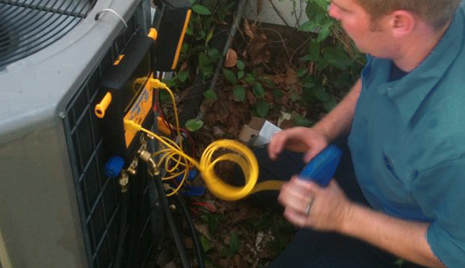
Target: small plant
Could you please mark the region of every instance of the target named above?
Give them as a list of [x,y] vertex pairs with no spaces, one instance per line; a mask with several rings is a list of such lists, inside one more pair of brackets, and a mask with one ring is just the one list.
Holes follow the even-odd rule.
[[299,27],[299,31],[313,33],[317,36],[309,42],[307,53],[300,58],[307,66],[300,67],[297,72],[304,86],[304,92],[303,97],[306,102],[311,104],[316,100],[321,101],[327,111],[331,110],[336,104],[342,93],[349,89],[357,78],[364,61],[364,57],[358,53],[350,40],[343,32],[342,27],[329,17],[327,12],[329,1],[325,0],[307,0],[306,14],[310,20]]

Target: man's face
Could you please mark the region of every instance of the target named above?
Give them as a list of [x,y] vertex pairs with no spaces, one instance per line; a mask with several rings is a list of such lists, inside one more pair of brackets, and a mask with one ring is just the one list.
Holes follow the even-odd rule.
[[375,56],[381,57],[385,56],[386,51],[389,40],[388,36],[382,27],[383,23],[382,19],[372,22],[370,15],[356,2],[353,0],[332,0],[329,9],[329,15],[340,22],[343,28],[348,35],[354,42],[358,49],[362,52],[371,54]]

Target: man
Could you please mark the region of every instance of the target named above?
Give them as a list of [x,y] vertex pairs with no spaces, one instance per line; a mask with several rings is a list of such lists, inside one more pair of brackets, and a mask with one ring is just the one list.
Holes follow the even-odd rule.
[[358,183],[369,205],[362,205],[349,199],[334,180],[324,189],[315,183],[299,180],[295,176],[281,188],[278,200],[284,207],[284,216],[292,223],[303,228],[291,244],[269,267],[391,267],[398,257],[422,266],[433,267],[465,267],[465,124],[465,5],[459,0],[331,0],[329,15],[337,20],[362,52],[367,53],[367,62],[360,79],[338,106],[312,128],[294,128],[274,134],[268,148],[269,157],[274,160],[284,150],[305,152],[306,162],[337,138],[349,134],[348,143]]

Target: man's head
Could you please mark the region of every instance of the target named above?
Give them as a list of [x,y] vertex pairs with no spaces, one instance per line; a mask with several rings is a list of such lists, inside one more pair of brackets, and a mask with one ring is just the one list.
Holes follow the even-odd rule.
[[463,0],[331,0],[329,11],[330,16],[340,21],[345,31],[354,42],[361,52],[369,53],[376,57],[394,59],[403,56],[406,49],[427,45],[425,41],[436,39],[445,28],[453,17],[458,6]]
[[403,10],[408,11],[417,16],[424,21],[434,29],[439,30],[441,29],[452,19],[455,12],[462,0],[355,0],[358,4],[370,14],[372,20],[375,21],[380,18],[397,10]]

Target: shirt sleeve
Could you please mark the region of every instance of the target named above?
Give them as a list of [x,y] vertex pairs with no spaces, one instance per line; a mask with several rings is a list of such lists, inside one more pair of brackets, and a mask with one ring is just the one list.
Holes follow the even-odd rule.
[[434,253],[448,268],[465,267],[465,165],[465,159],[457,159],[440,164],[430,169],[419,173],[413,183],[413,194],[416,201],[418,202],[424,213],[434,219],[427,231],[427,240],[431,249]]

